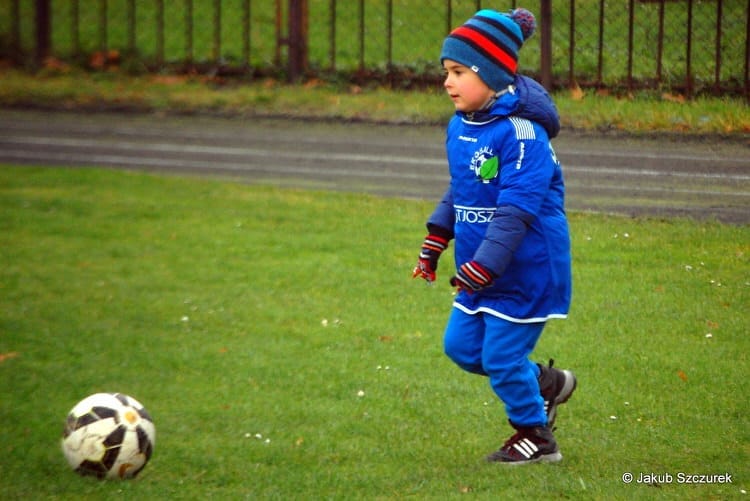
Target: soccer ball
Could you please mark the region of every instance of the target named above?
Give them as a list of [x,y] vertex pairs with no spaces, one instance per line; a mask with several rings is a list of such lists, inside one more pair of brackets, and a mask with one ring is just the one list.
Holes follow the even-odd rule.
[[155,427],[149,414],[140,402],[129,396],[118,393],[97,393],[87,397],[74,406],[68,414],[62,438],[62,450],[69,465],[78,473],[82,475],[111,479],[123,479],[135,477],[145,466],[151,457],[155,441]]

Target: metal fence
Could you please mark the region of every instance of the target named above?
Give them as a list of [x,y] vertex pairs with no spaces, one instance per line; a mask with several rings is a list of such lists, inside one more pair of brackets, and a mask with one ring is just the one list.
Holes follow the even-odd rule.
[[173,0],[0,0],[0,56],[37,68],[49,57],[95,67],[120,64],[126,71],[210,71],[252,76],[269,74],[294,79],[307,77],[344,78],[360,81],[373,80],[402,88],[439,82],[441,73],[437,60],[444,36],[482,7],[509,10],[521,5],[538,15],[539,33],[526,42],[520,54],[520,69],[553,88],[573,86],[634,90],[644,88],[676,91],[691,96],[701,93],[742,95],[750,99],[750,0],[492,0]]

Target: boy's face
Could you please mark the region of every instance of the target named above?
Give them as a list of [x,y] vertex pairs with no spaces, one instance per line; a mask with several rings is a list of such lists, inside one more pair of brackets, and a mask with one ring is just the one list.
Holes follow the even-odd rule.
[[445,76],[444,86],[454,104],[457,111],[464,112],[473,112],[479,110],[494,95],[494,91],[487,86],[479,77],[476,73],[469,68],[461,64],[445,58],[443,65]]

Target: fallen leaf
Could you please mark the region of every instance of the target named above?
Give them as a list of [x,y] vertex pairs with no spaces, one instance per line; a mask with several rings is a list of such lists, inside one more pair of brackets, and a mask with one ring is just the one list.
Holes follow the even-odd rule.
[[578,101],[583,100],[585,94],[584,92],[579,85],[578,86],[577,84],[570,88],[570,95],[571,99]]
[[16,352],[10,352],[6,353],[0,353],[0,363],[4,362],[6,360],[18,357],[20,353]]
[[680,370],[678,370],[678,377],[682,380],[686,382],[688,378],[686,373],[684,371]]
[[663,93],[662,95],[662,99],[669,102],[682,103],[686,102],[685,101],[685,96],[677,94],[677,95],[669,93]]
[[304,83],[303,87],[306,89],[311,89],[322,86],[323,82],[319,79],[312,78]]
[[179,75],[154,75],[151,80],[155,83],[166,85],[177,85],[186,82],[186,77]]
[[109,50],[106,55],[107,62],[110,64],[119,64],[120,58],[120,53],[118,50],[114,49],[113,50]]
[[93,69],[101,69],[105,66],[106,62],[106,58],[105,54],[100,51],[92,53],[89,59],[89,66]]
[[63,72],[68,72],[70,68],[68,64],[54,57],[50,57],[44,58],[43,65],[45,69],[52,70]]

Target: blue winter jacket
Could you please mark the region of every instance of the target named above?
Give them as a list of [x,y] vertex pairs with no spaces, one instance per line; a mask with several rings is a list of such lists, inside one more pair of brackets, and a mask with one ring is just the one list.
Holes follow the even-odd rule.
[[453,305],[469,313],[485,312],[515,322],[527,323],[567,317],[571,295],[571,272],[570,243],[564,204],[564,187],[562,171],[549,140],[559,132],[559,118],[553,102],[542,86],[527,77],[518,76],[509,91],[501,96],[487,112],[471,114],[456,113],[447,127],[446,147],[451,180],[449,188],[428,221],[428,230],[455,239],[456,267],[473,259],[491,271],[495,278],[492,286],[472,294],[460,291]]

